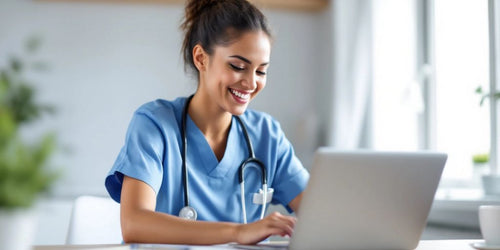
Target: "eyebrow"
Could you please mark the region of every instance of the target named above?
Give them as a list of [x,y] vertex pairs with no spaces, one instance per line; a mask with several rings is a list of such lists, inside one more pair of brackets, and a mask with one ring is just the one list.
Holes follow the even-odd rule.
[[[233,58],[237,58],[249,64],[252,64],[252,62],[248,59],[239,55],[233,55],[229,57]],[[260,64],[260,66],[264,66],[270,64],[267,62]]]

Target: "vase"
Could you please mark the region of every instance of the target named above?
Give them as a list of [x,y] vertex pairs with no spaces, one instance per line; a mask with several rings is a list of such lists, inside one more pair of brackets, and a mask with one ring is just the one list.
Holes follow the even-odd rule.
[[35,234],[37,217],[35,212],[32,208],[26,209],[22,208],[8,209],[0,207],[0,250],[27,250],[32,248]]
[[482,178],[482,182],[483,190],[485,195],[494,196],[500,196],[500,175],[490,174],[488,175],[483,175]]

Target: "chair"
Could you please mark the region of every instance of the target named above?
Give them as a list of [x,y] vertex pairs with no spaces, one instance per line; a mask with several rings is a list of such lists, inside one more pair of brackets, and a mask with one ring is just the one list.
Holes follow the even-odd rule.
[[71,216],[66,240],[66,244],[120,244],[122,241],[122,237],[120,223],[120,205],[110,198],[93,196],[79,196],[74,202]]

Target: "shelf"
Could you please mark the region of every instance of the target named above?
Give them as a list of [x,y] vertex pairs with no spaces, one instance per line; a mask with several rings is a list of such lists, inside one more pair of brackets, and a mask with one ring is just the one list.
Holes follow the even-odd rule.
[[[318,11],[327,9],[330,0],[249,0],[254,3],[259,7],[265,9],[282,9],[300,11]],[[175,4],[179,5],[184,4],[185,0],[35,0],[41,2],[80,2],[103,3],[130,4]]]

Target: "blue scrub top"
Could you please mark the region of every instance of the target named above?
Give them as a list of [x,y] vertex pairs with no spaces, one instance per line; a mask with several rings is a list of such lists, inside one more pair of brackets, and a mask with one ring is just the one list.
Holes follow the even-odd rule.
[[[181,156],[182,144],[181,127],[182,113],[186,98],[182,97],[172,101],[158,100],[144,104],[135,112],[128,129],[124,145],[119,154],[105,181],[105,185],[110,195],[115,201],[120,202],[121,189],[124,175],[143,181],[157,193],[156,211],[177,215],[184,204],[182,177],[182,160]],[[198,220],[239,222],[243,221],[242,208],[240,200],[240,186],[238,182],[238,167],[249,155],[241,125],[233,117],[227,141],[226,151],[221,161],[219,162],[203,134],[188,115],[187,124],[187,163],[189,180],[189,204],[197,210]],[[309,178],[309,174],[294,153],[292,145],[286,138],[277,121],[267,114],[247,109],[240,117],[246,126],[257,158],[266,165],[268,186],[274,189],[272,204],[281,204],[291,211],[287,204],[305,189]],[[261,172],[258,168],[249,167],[245,169],[245,197],[248,222],[259,220],[262,205],[253,203],[253,196],[261,187]]]

